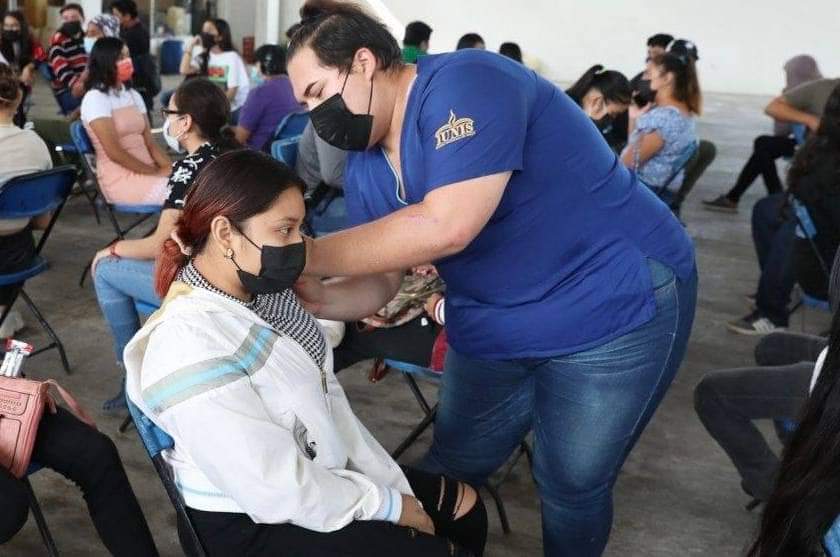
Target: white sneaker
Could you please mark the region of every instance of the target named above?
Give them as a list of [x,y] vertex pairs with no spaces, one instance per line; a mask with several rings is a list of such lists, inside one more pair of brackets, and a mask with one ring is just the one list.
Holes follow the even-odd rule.
[[7,316],[5,320],[0,327],[0,339],[12,337],[26,325],[19,311],[12,309]]
[[769,319],[755,312],[741,319],[727,323],[727,328],[731,331],[740,334],[751,336],[762,336],[773,332],[785,330],[785,327],[776,325]]

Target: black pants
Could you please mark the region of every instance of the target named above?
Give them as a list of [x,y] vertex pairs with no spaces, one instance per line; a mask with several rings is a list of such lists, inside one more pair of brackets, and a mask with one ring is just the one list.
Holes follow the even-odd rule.
[[436,535],[432,536],[412,529],[380,521],[356,521],[337,531],[325,533],[310,530],[290,524],[255,524],[246,514],[211,512],[187,509],[208,556],[227,557],[233,555],[245,557],[269,556],[274,557],[442,557],[446,556],[465,557],[482,555],[487,532],[487,517],[482,500],[478,498],[474,507],[460,518],[454,521],[457,482],[447,479],[441,495],[441,477],[406,468],[406,476],[416,496],[434,522]]
[[337,372],[358,362],[372,358],[386,358],[405,362],[421,366],[429,366],[433,346],[441,328],[429,318],[419,317],[401,326],[388,329],[376,329],[372,331],[360,331],[357,323],[347,323],[345,336],[341,343],[334,351],[334,370]]
[[783,188],[774,162],[781,157],[792,157],[797,143],[792,137],[768,136],[760,136],[754,140],[754,151],[743,168],[734,187],[725,195],[728,199],[736,203],[759,175],[763,177],[768,194],[780,193]]
[[[39,427],[31,461],[55,470],[78,485],[81,489],[94,525],[107,550],[114,556],[146,557],[158,555],[157,550],[143,514],[123,468],[117,449],[109,437],[83,423],[66,410],[59,408],[56,414],[45,412]],[[9,474],[6,470],[0,469],[0,543],[4,543],[13,537],[26,522],[29,506],[28,495],[23,483]]]
[[[796,418],[807,399],[815,360],[826,343],[826,338],[790,333],[773,333],[763,338],[756,348],[755,356],[758,367],[714,371],[704,376],[694,391],[695,411],[710,434],[729,456],[741,476],[743,489],[758,499],[766,501],[772,491],[779,460],[753,422],[760,419],[786,420]],[[783,441],[786,433],[779,432]]]
[[[10,235],[0,236],[0,274],[12,273],[24,270],[31,264],[35,254],[35,245],[30,226],[21,231]],[[10,285],[8,286],[0,286],[0,306],[8,306],[13,300],[14,294],[20,285]]]

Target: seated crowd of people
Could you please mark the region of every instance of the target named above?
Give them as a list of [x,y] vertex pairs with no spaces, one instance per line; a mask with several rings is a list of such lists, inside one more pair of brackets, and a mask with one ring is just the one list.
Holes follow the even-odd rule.
[[[179,86],[164,92],[135,1],[115,0],[108,12],[87,18],[80,4],[66,4],[47,50],[34,37],[21,11],[5,13],[0,43],[0,184],[53,167],[54,152],[26,122],[33,84],[39,75],[48,81],[61,113],[81,123],[93,146],[97,189],[107,204],[153,207],[160,216],[143,238],[119,239],[94,254],[90,268],[98,304],[112,337],[116,364],[102,412],[125,415],[130,401],[175,440],[165,458],[207,555],[299,555],[483,555],[489,525],[479,489],[533,429],[546,555],[601,555],[612,524],[612,488],[623,463],[680,367],[694,316],[697,282],[693,246],[678,217],[686,197],[716,156],[715,144],[698,136],[696,120],[703,111],[696,44],[661,33],[648,38],[644,70],[632,78],[596,63],[564,92],[531,70],[519,44],[504,41],[495,55],[478,33],[463,34],[452,53],[429,54],[433,29],[421,20],[408,23],[401,47],[381,23],[356,7],[318,0],[305,3],[285,45],[266,44],[255,50],[252,69],[234,46],[229,22],[208,18],[182,54]],[[735,464],[745,492],[766,510],[750,555],[814,555],[840,510],[833,500],[835,385],[840,367],[840,318],[820,337],[786,333],[795,285],[813,299],[838,303],[840,277],[840,79],[823,79],[813,57],[802,55],[787,61],[785,90],[765,110],[776,122],[773,136],[760,136],[733,189],[703,206],[732,213],[759,174],[769,194],[754,205],[751,227],[761,276],[748,315],[727,325],[732,332],[761,336],[755,367],[711,372],[694,389],[697,416]],[[61,409],[41,420],[33,457],[80,486],[98,535],[112,555],[157,555],[157,549],[112,440]],[[381,380],[392,360],[427,368],[443,382],[432,448],[415,466],[400,466],[358,419],[335,374],[372,358],[371,381]],[[23,270],[36,257],[34,231],[47,227],[49,215],[0,221],[0,274]],[[555,226],[550,212],[569,205],[598,216],[566,225],[595,239],[534,264],[526,259],[553,246],[518,244]],[[0,468],[0,545],[14,537],[28,517],[26,485]],[[559,162],[580,188],[559,188],[539,207],[552,153],[573,150]],[[307,117],[295,140],[295,160],[278,160],[272,151],[289,117]],[[785,455],[777,457],[752,421],[775,419]],[[489,124],[480,143],[474,126],[503,103],[528,108]],[[498,80],[489,101],[467,100],[487,71]],[[572,298],[579,308],[530,335],[520,333],[530,324],[561,313]],[[25,324],[14,308],[0,325],[0,338],[13,337]],[[564,126],[564,138],[546,120],[532,129],[528,119],[538,105]],[[0,315],[14,303],[21,285],[0,286]],[[570,392],[587,408],[555,410],[553,400]],[[522,263],[523,274],[513,286],[499,281],[507,266]],[[633,370],[633,388],[604,377],[614,370]],[[463,83],[436,100],[441,83],[456,74]],[[784,188],[774,162],[781,157],[792,159]],[[459,162],[445,158],[446,146],[463,140]],[[511,260],[500,266],[489,262],[499,249]],[[573,325],[589,314],[602,319],[583,328]],[[138,305],[160,308],[145,320]],[[151,130],[162,119],[162,143]],[[621,280],[605,269],[627,268]],[[513,311],[511,327],[497,327]],[[451,206],[474,207],[461,216]],[[606,425],[598,411],[614,414]]]

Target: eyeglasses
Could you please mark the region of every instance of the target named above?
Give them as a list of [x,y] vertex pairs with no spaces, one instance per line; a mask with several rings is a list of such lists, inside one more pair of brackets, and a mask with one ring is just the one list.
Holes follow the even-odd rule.
[[161,108],[161,113],[164,119],[165,118],[166,118],[170,115],[176,115],[180,116],[185,114],[184,112],[175,110],[171,110],[167,108],[163,107],[165,108]]

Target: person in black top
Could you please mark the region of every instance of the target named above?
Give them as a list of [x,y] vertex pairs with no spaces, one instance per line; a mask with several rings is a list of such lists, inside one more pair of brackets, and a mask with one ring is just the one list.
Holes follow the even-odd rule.
[[120,20],[120,37],[128,47],[135,68],[134,79],[134,87],[142,96],[147,107],[147,114],[151,117],[154,105],[154,98],[160,91],[160,81],[154,58],[150,53],[150,39],[148,31],[139,18],[136,3],[132,0],[115,0],[111,5],[112,14]]
[[[206,78],[195,78],[182,83],[169,101],[169,107],[164,109],[164,136],[171,148],[176,151],[187,150],[187,156],[174,163],[168,183],[170,193],[165,203],[156,229],[151,235],[141,239],[120,240],[95,254],[91,269],[100,308],[112,331],[118,362],[121,366],[123,349],[140,327],[139,316],[135,306],[135,300],[156,306],[160,301],[154,291],[153,280],[154,260],[180,217],[185,198],[202,169],[221,152],[240,147],[227,123],[230,115],[230,105],[224,93]],[[104,409],[110,411],[125,407],[124,383],[121,379],[121,388],[116,397],[105,402]]]

